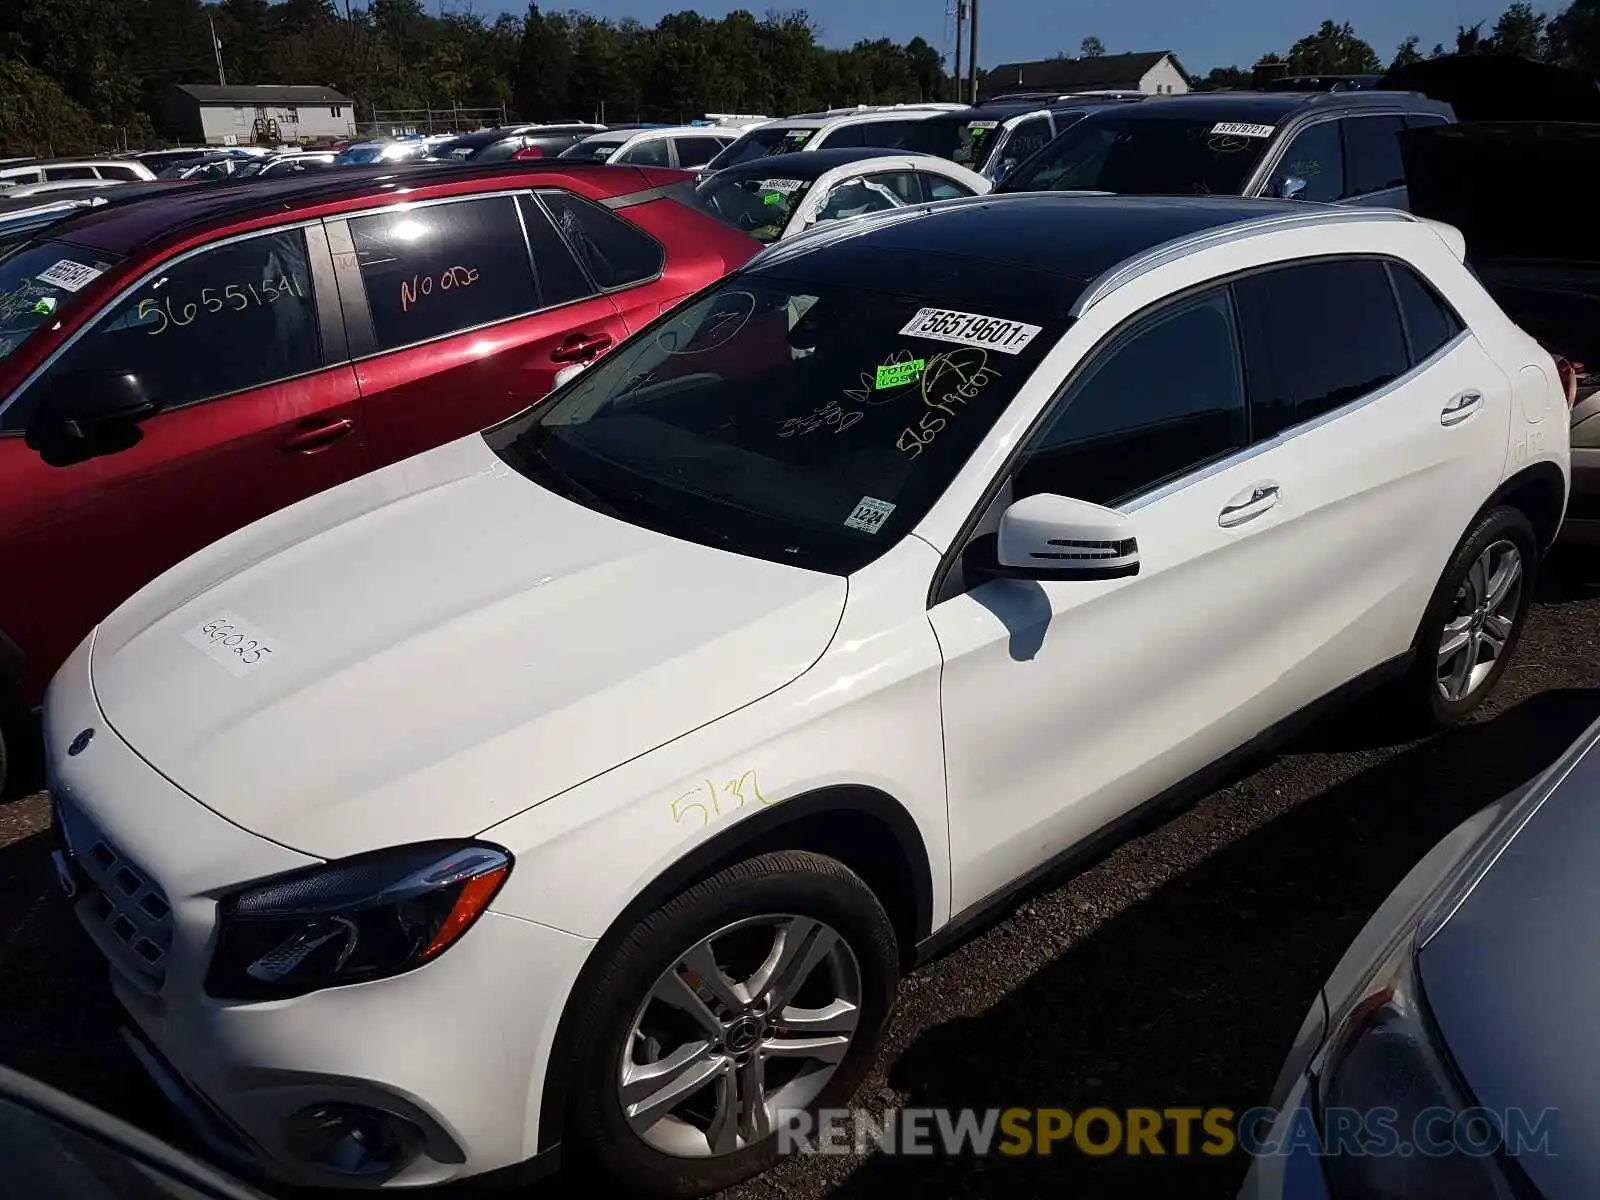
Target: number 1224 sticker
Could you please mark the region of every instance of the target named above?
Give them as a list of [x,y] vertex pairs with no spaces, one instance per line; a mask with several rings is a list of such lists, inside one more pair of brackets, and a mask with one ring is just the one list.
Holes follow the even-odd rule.
[[923,308],[899,331],[902,336],[912,336],[1015,355],[1022,351],[1041,330],[1039,326],[977,314],[934,308]]

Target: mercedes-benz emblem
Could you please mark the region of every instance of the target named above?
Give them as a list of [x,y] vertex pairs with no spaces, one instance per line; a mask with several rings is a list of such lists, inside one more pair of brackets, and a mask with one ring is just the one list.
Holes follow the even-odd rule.
[[93,739],[95,730],[88,727],[76,735],[68,746],[67,752],[69,756],[76,756],[86,749]]

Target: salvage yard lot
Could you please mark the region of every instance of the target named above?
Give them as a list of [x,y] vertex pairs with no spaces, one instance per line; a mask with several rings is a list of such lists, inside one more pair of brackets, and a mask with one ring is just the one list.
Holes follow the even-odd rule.
[[[859,1095],[866,1107],[1249,1107],[1263,1102],[1312,995],[1368,915],[1425,850],[1466,815],[1536,775],[1600,714],[1600,591],[1546,581],[1511,669],[1479,717],[1467,727],[1420,742],[1392,744],[1380,724],[1359,710],[1316,726],[1280,756],[1065,885],[1031,899],[1000,924],[904,981],[886,1055]],[[48,859],[48,804],[38,793],[0,806],[0,1060],[169,1137],[181,1138],[173,1117],[114,1037],[116,1014],[101,985],[102,969],[85,950],[56,895]],[[743,1199],[877,1196],[905,1184],[939,1196],[1037,1196],[1070,1181],[1072,1196],[1120,1196],[1157,1188],[1191,1197],[1231,1197],[1243,1174],[1243,1159],[1086,1157],[1062,1146],[1048,1159],[815,1158],[794,1161],[728,1194]]]

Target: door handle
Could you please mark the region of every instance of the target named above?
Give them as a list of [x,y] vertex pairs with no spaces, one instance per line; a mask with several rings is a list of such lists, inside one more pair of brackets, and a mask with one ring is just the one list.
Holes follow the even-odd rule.
[[1441,412],[1441,425],[1448,426],[1457,424],[1467,419],[1480,407],[1483,401],[1482,393],[1475,391],[1466,391],[1455,397]]
[[571,335],[564,340],[551,352],[550,357],[553,362],[562,363],[584,362],[596,357],[612,345],[613,340],[610,335],[603,333],[581,333]]
[[1261,515],[1277,504],[1281,497],[1280,486],[1268,480],[1253,485],[1234,496],[1219,514],[1218,525],[1224,528],[1232,528],[1243,524]]
[[321,423],[299,430],[280,443],[280,449],[285,452],[308,454],[323,449],[352,432],[356,426],[354,420],[346,418]]

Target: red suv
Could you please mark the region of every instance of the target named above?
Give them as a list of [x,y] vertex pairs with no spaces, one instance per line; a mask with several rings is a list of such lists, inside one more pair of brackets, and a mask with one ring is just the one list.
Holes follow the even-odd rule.
[[543,398],[564,366],[588,361],[683,297],[746,261],[760,245],[673,198],[685,173],[656,169],[556,162],[468,167],[355,168],[317,176],[209,187],[105,208],[58,225],[0,260],[0,705],[35,704],[55,666],[107,611],[160,572],[224,534],[305,496],[496,422]]

